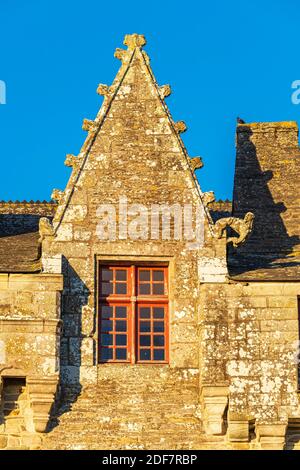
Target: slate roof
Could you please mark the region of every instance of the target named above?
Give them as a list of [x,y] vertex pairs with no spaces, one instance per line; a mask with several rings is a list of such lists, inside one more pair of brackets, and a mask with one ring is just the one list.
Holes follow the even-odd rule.
[[52,203],[35,201],[25,202],[2,202],[0,204],[0,272],[11,273],[31,273],[41,271],[41,267],[39,245],[38,241],[39,237],[38,226],[40,217],[47,217],[52,218],[56,208],[56,204]]

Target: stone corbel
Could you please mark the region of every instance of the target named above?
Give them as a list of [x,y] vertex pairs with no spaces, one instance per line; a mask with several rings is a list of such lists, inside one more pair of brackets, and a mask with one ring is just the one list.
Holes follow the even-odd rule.
[[238,237],[230,237],[227,239],[227,243],[232,243],[235,248],[243,243],[244,243],[251,232],[253,227],[254,213],[248,212],[243,219],[236,218],[234,217],[230,217],[219,219],[216,223],[214,227],[215,236],[219,239],[223,237],[226,233],[226,228],[229,227],[233,229],[238,235]]
[[159,88],[159,92],[161,99],[165,99],[167,97],[171,95],[171,89],[170,85],[167,84],[167,85],[160,86]]
[[201,398],[203,421],[204,429],[207,435],[221,435],[225,434],[224,417],[225,410],[228,404],[228,386],[212,386],[202,386]]
[[229,411],[228,416],[228,438],[230,442],[249,442],[249,418],[245,415]]
[[175,123],[174,122],[174,127],[176,132],[179,134],[185,132],[187,129],[187,127],[184,121],[179,121]]
[[283,450],[285,443],[285,439],[287,427],[287,423],[260,424],[258,423],[255,427],[256,435],[260,444],[261,448],[265,450]]
[[31,407],[33,412],[33,420],[35,431],[43,433],[46,432],[47,426],[49,420],[50,414],[51,409],[54,403],[58,382],[58,376],[51,376],[53,377],[34,378],[36,377],[27,378],[26,384],[27,384]]

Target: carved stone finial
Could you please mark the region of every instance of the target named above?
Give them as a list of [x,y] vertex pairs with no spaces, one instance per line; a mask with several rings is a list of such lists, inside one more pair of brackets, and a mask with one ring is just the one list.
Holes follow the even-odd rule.
[[51,197],[51,199],[58,202],[59,204],[62,199],[64,194],[64,192],[58,189],[54,189],[52,192]]
[[41,217],[39,220],[39,236],[40,234],[39,242],[43,242],[42,241],[45,237],[46,236],[50,236],[54,235],[54,229],[49,219],[45,217]]
[[144,36],[145,35],[140,35],[135,33],[135,34],[130,35],[126,35],[124,39],[123,44],[127,46],[129,50],[133,50],[137,47],[141,48],[143,46],[146,44],[146,40]]
[[187,127],[184,121],[179,121],[175,123],[174,124],[175,129],[178,134],[185,132],[187,129]]
[[171,94],[171,89],[170,85],[167,84],[167,85],[160,86],[159,90],[160,96],[163,99],[167,97]]
[[98,95],[107,96],[110,94],[110,87],[107,85],[103,84],[99,84],[97,88],[97,93]]
[[195,157],[190,159],[190,163],[193,171],[194,171],[203,167],[204,165],[202,161],[201,157]]
[[77,164],[78,158],[79,157],[77,157],[72,154],[67,154],[66,157],[64,164],[68,167],[73,167]]
[[92,120],[84,119],[83,122],[82,129],[89,132],[90,131],[94,131],[95,129],[95,122]]
[[213,191],[211,191],[203,193],[203,201],[206,206],[207,206],[215,201],[215,195]]
[[228,237],[227,244],[232,242],[234,247],[236,247],[244,243],[248,236],[252,232],[254,217],[254,213],[248,212],[243,219],[232,217],[223,218],[218,220],[214,226],[215,230],[215,234],[216,238],[221,239],[225,231],[226,227],[231,227],[238,235],[238,237]]

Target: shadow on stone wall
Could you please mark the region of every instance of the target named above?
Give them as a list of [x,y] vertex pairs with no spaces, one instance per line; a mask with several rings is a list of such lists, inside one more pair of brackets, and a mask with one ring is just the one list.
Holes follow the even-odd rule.
[[[288,232],[281,215],[288,210],[292,212],[292,208],[286,206],[284,202],[275,202],[268,185],[274,176],[273,170],[263,171],[260,164],[256,148],[251,139],[252,131],[250,127],[242,126],[241,130],[237,127],[237,147],[233,203],[233,216],[243,218],[247,211],[255,213],[255,218],[252,232],[245,244],[235,249],[230,245],[228,251],[229,264],[235,275],[258,268],[274,268],[279,260],[282,268],[300,266],[299,259],[292,260],[289,256],[296,245],[300,244],[300,236],[289,236]],[[276,159],[270,158],[270,168]],[[286,175],[282,175],[281,183],[286,185],[286,181],[282,181]],[[294,217],[291,212],[289,220]],[[290,184],[294,183],[291,176]],[[285,202],[289,204],[288,197]],[[278,190],[277,195],[281,194]]]
[[51,412],[51,418],[47,428],[47,432],[52,431],[55,427],[59,425],[60,417],[66,412],[71,411],[73,403],[77,401],[77,399],[81,392],[82,387],[80,382],[81,350],[83,336],[82,331],[82,313],[83,307],[87,305],[90,294],[90,291],[70,264],[66,257],[62,256],[62,270],[64,277],[64,287],[62,295],[62,308],[63,334],[61,338],[60,353],[60,385],[57,399]]

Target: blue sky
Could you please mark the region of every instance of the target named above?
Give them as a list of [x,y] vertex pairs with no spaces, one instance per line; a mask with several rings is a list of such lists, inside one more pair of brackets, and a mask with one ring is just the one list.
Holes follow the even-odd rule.
[[205,166],[197,174],[203,190],[214,190],[218,198],[231,198],[235,155],[235,136],[236,116],[240,116],[248,122],[263,121],[300,120],[300,107],[291,103],[292,81],[300,79],[299,60],[299,4],[297,0],[207,1],[188,0],[184,2],[164,0],[141,1],[59,0],[0,0],[0,58],[0,80],[5,81],[7,90],[6,105],[0,105],[0,143],[1,167],[0,200],[49,199],[53,188],[64,188],[71,171],[63,165],[66,153],[78,154],[86,134],[81,128],[83,118],[94,118],[102,100],[95,92],[98,83],[111,83],[120,65],[113,55],[115,47],[122,47],[124,34],[134,32],[145,34],[152,67],[159,84],[169,83],[173,89],[167,103],[175,120],[184,120],[189,129],[182,137],[191,156],[202,156]]

